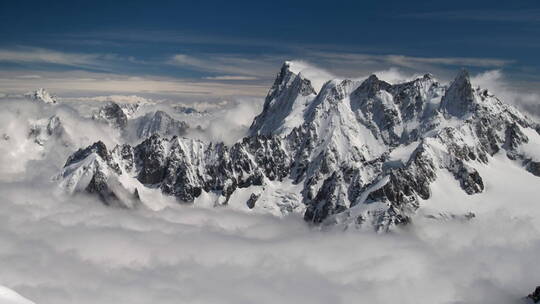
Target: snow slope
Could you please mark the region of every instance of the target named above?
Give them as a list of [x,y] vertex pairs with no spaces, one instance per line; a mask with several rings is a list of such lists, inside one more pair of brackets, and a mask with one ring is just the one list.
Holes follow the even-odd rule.
[[16,292],[4,286],[0,286],[0,304],[33,304],[35,303],[31,301],[27,299],[26,299]]

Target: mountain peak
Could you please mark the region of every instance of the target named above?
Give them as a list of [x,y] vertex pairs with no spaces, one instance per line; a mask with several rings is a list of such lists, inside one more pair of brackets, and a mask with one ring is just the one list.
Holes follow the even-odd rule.
[[427,80],[434,79],[434,77],[431,73],[427,73],[423,75],[423,79]]
[[441,110],[448,115],[458,117],[462,117],[470,112],[475,100],[474,93],[470,80],[469,72],[463,68],[451,83],[441,101]]
[[116,103],[111,101],[106,104],[99,109],[96,113],[94,113],[92,118],[95,120],[104,122],[115,128],[123,129],[127,126],[128,117],[120,106]]
[[282,66],[281,70],[283,71],[285,70],[292,73],[297,74],[299,74],[301,70],[301,69],[296,62],[292,61],[285,61]]
[[[262,113],[255,118],[250,128],[250,134],[271,134],[277,131],[279,132],[292,129],[300,124],[304,109],[315,96],[317,93],[313,87],[310,80],[302,76],[299,71],[301,63],[295,63],[287,60],[282,66],[271,89],[266,97]],[[290,119],[286,123],[285,119],[289,117],[294,117],[294,119]]]
[[38,101],[49,104],[57,104],[57,97],[49,93],[46,89],[42,88],[38,88],[37,90],[25,94],[26,97],[36,101]]
[[378,91],[387,89],[391,87],[391,84],[379,79],[375,74],[371,74],[366,80],[364,80],[355,92],[355,96],[362,93],[366,94],[370,96],[374,95]]
[[464,80],[468,81],[470,80],[470,76],[468,70],[464,68],[462,68],[458,73],[458,74],[455,79],[456,80]]
[[379,81],[379,78],[374,74],[372,74],[364,81],[368,83],[373,83]]

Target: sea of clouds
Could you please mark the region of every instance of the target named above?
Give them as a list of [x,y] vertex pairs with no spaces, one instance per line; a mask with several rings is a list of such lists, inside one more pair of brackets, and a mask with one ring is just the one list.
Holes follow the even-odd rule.
[[[170,207],[159,211],[110,209],[91,197],[65,197],[54,194],[50,184],[5,183],[0,186],[1,209],[0,215],[0,282],[39,304],[88,303],[315,303],[520,303],[540,280],[540,274],[536,269],[540,241],[537,218],[517,218],[510,216],[502,209],[491,216],[480,217],[468,222],[440,222],[421,219],[406,229],[382,235],[367,231],[323,231],[309,226],[298,216],[281,217],[236,211],[225,208],[209,209],[186,206]],[[518,203],[507,208],[520,208]]]

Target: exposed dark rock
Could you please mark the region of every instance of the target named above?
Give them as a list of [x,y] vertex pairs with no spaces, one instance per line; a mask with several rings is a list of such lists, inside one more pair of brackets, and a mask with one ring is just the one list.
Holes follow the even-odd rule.
[[528,171],[534,175],[540,177],[540,162],[534,161],[529,161],[527,165],[526,166],[527,171]]
[[163,179],[167,170],[166,165],[167,157],[163,141],[159,135],[153,135],[134,148],[134,153],[136,157],[136,164],[140,169],[137,178],[141,183],[152,185],[160,183]]
[[527,298],[531,300],[535,303],[536,303],[540,302],[540,286],[538,286],[534,291],[534,292],[528,295]]
[[64,166],[66,167],[72,164],[80,161],[84,159],[90,155],[92,153],[97,153],[101,158],[105,160],[110,158],[107,149],[106,145],[101,141],[99,141],[86,148],[77,150],[77,151],[70,156],[69,157]]
[[513,150],[517,148],[522,144],[524,143],[528,143],[529,139],[528,138],[520,129],[517,123],[512,124],[506,128],[505,137],[505,148],[508,150]]
[[474,94],[472,86],[470,82],[469,74],[466,70],[462,70],[454,80],[446,92],[441,101],[441,108],[442,112],[451,116],[462,117],[466,114],[471,113],[472,107],[474,107]]
[[116,128],[123,129],[127,126],[128,118],[125,113],[119,105],[113,102],[109,102],[98,110],[98,112],[93,115],[93,119],[95,120],[104,122]]
[[484,190],[484,186],[483,181],[477,170],[468,166],[460,159],[455,159],[449,170],[453,172],[454,176],[460,183],[461,188],[468,194],[473,194],[482,192]]
[[311,201],[307,203],[308,207],[304,215],[304,220],[316,223],[320,223],[331,214],[339,213],[344,211],[348,208],[343,204],[346,202],[345,198],[340,195],[341,193],[339,188],[342,184],[341,178],[335,171],[331,176],[326,179],[315,197]]
[[87,192],[97,194],[103,203],[107,205],[111,205],[118,201],[118,197],[116,195],[109,187],[108,180],[107,176],[103,173],[104,172],[97,167],[92,178],[86,189]]
[[260,194],[251,193],[250,197],[246,203],[246,204],[248,207],[248,208],[252,209],[254,208],[256,203],[260,196]]

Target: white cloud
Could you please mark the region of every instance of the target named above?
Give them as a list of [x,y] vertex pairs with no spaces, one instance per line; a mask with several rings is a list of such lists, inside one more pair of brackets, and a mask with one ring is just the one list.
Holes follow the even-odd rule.
[[42,77],[39,75],[19,75],[21,76],[17,76],[17,78],[24,79],[39,79]]
[[504,102],[512,104],[524,110],[536,118],[540,118],[540,94],[531,91],[525,88],[516,87],[507,80],[501,70],[491,70],[475,75],[471,78],[471,81],[474,85],[489,89],[493,93]]
[[71,66],[91,66],[96,65],[98,58],[103,57],[102,55],[94,54],[86,54],[62,52],[40,48],[30,47],[22,47],[24,48],[10,49],[0,49],[0,61],[20,63],[40,63],[57,64]]
[[399,66],[410,67],[415,67],[416,64],[431,64],[444,65],[461,66],[484,67],[501,67],[509,64],[514,61],[500,59],[480,58],[452,57],[432,57],[434,58],[426,57],[416,57],[400,55],[387,55],[385,56],[378,56],[382,60]]
[[532,219],[516,218],[502,210],[467,223],[421,221],[405,230],[386,235],[357,231],[320,231],[310,228],[297,216],[279,218],[253,213],[244,213],[225,208],[207,209],[179,206],[158,211],[138,210],[121,210],[104,207],[93,198],[85,197],[70,198],[54,196],[49,191],[50,185],[2,184],[0,190],[4,208],[0,209],[0,263],[2,267],[0,281],[38,304],[91,303],[209,303],[378,303],[517,303],[540,281],[540,274],[529,269],[535,264],[540,247],[538,226]]
[[312,55],[325,59],[333,61],[345,61],[354,64],[360,64],[363,62],[366,64],[371,64],[375,63],[380,64],[388,64],[405,67],[414,67],[419,64],[442,65],[464,66],[485,67],[501,67],[513,63],[512,60],[485,58],[463,57],[422,57],[401,55],[397,54],[381,55],[354,53],[317,52],[313,52]]
[[258,79],[257,77],[247,76],[224,75],[222,76],[214,76],[204,77],[204,79],[213,80],[254,80]]
[[374,74],[380,79],[392,84],[396,84],[405,82],[413,80],[421,76],[420,74],[405,73],[397,68],[392,68],[385,70],[377,71],[372,74]]
[[278,57],[265,55],[253,57],[240,54],[226,55],[228,54],[207,54],[198,56],[194,56],[185,54],[175,54],[169,61],[169,63],[178,66],[186,67],[205,72],[229,74],[234,75],[257,77],[267,77],[273,74],[273,71],[278,70],[283,61],[282,59]]
[[0,76],[0,91],[21,94],[39,87],[44,87],[62,97],[88,97],[104,95],[153,95],[159,97],[168,96],[172,98],[185,97],[190,97],[194,99],[212,99],[230,96],[261,96],[267,93],[268,88],[267,84],[242,82],[234,83],[228,81],[198,80],[167,77],[155,77],[147,76],[135,77],[128,75],[89,72],[83,71],[49,72],[43,72],[39,74],[40,78],[35,77],[23,79],[16,78],[24,72],[18,71],[1,71]]
[[202,119],[195,117],[178,118],[186,120],[191,127],[188,131],[187,136],[214,142],[223,142],[226,144],[231,145],[246,136],[249,128],[255,116],[262,110],[263,100],[256,98],[238,98],[233,101],[224,101],[212,103],[202,102],[197,102],[189,105],[201,111],[208,111],[207,115]]
[[111,102],[109,101],[120,103],[156,103],[150,99],[135,95],[109,95],[107,96],[101,96],[83,97],[69,98],[70,101],[91,102]]

